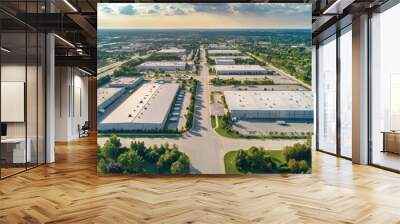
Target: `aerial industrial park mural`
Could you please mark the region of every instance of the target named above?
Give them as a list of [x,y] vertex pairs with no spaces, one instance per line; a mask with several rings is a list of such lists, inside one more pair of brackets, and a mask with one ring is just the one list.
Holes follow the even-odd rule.
[[311,173],[311,146],[313,127],[314,102],[311,85],[311,4],[243,3],[200,3],[196,4],[182,3],[98,3],[98,91],[97,95],[98,115],[98,130],[97,171],[102,174],[141,174],[174,175],[199,174],[234,174]]

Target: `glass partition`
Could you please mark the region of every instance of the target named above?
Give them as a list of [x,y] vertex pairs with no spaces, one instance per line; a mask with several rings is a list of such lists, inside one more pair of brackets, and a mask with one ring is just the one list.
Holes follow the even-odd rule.
[[337,77],[336,68],[336,36],[334,35],[319,45],[318,52],[318,125],[318,149],[327,152],[336,154],[336,93],[337,95],[336,86],[336,81]]
[[31,151],[26,149],[30,147],[26,143],[27,136],[26,113],[26,88],[27,68],[26,63],[27,55],[26,40],[26,32],[14,33],[1,33],[1,40],[2,53],[1,60],[1,104],[0,108],[1,112],[1,124],[2,128],[1,145],[1,159],[2,163],[1,170],[2,177],[8,176],[22,171],[26,169],[26,162],[31,162]]
[[399,4],[382,13],[374,15],[371,19],[372,38],[371,36],[371,64],[372,68],[371,77],[371,97],[370,102],[371,138],[372,142],[371,155],[371,162],[376,165],[396,170],[400,170],[400,102],[399,98],[400,94],[400,72],[399,59],[398,55],[400,51],[400,34],[397,29],[400,18],[400,4]]
[[[0,90],[1,95],[0,100],[1,141],[0,148],[0,178],[4,178],[36,166],[45,163],[45,57],[46,59],[45,46],[46,42],[44,34],[24,23],[7,14],[0,12],[0,45],[1,49],[0,66]],[[43,1],[25,2],[5,2],[1,1],[0,6],[9,10],[13,10],[23,16],[23,12],[35,13],[43,10]]]
[[353,157],[352,156],[352,29],[351,25],[341,31],[340,42],[340,102],[340,155],[349,158]]

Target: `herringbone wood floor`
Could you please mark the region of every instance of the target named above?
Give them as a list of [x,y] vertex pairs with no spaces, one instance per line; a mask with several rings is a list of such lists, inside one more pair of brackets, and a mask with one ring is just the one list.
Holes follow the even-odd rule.
[[95,169],[96,155],[96,139],[92,137],[74,143],[57,145],[57,163],[43,166],[19,175],[0,181],[0,223],[179,223],[374,223],[400,223],[400,175],[367,166],[352,165],[349,161],[320,153],[313,153],[313,174],[284,176],[277,175],[245,177],[226,177],[205,176],[189,177],[155,177],[98,176]]

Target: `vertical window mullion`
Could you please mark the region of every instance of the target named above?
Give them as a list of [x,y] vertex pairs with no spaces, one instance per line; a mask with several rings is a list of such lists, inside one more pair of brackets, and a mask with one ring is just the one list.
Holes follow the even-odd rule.
[[337,156],[341,156],[341,122],[340,111],[341,113],[340,106],[341,100],[340,93],[341,71],[340,60],[340,39],[341,33],[339,29],[340,28],[337,28],[336,37],[336,152]]

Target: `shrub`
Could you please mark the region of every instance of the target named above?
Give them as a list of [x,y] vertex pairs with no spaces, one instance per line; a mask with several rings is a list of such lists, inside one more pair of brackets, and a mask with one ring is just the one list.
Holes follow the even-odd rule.
[[161,155],[157,163],[157,165],[158,169],[162,172],[166,172],[170,171],[170,168],[173,162],[174,162],[179,159],[179,154],[177,150],[169,150],[171,151],[167,151],[165,154]]
[[305,160],[310,167],[311,163],[311,148],[305,144],[304,144],[297,143],[292,146],[288,146],[284,148],[283,153],[285,158],[288,163],[289,161],[289,160],[293,159],[297,161]]
[[143,159],[138,153],[138,152],[131,149],[126,152],[122,154],[118,157],[118,164],[123,168],[123,172],[126,173],[130,174],[134,173],[138,173],[142,172],[142,170],[144,163]]
[[237,169],[241,172],[246,173],[250,172],[255,173],[260,173],[272,171],[272,170],[277,168],[277,161],[269,155],[267,155],[265,150],[261,148],[253,147],[252,147],[246,151],[242,150],[243,149],[239,150],[236,156],[235,161]]
[[125,147],[121,146],[120,140],[113,134],[106,142],[103,147],[98,147],[97,151],[98,155],[98,161],[97,168],[98,172],[107,173],[125,173],[129,174],[146,172],[153,173],[163,173],[182,174],[190,172],[190,161],[186,154],[179,151],[177,145],[172,145],[172,147],[167,143],[159,146],[155,145],[148,148],[145,147],[144,142],[131,142],[129,149]]
[[290,159],[288,162],[288,168],[290,169],[291,173],[298,173],[300,172],[300,168],[298,162],[294,159]]
[[170,173],[173,174],[182,174],[189,173],[190,171],[190,165],[188,157],[185,155],[181,155],[179,159],[177,161],[173,162],[170,168]]
[[116,162],[111,162],[108,167],[107,172],[110,173],[122,173],[123,171],[119,164],[115,163]]
[[106,158],[110,158],[114,160],[116,160],[120,154],[126,152],[127,148],[125,147],[121,147],[121,145],[120,141],[117,137],[116,135],[112,135],[106,142],[102,150],[103,150],[104,155]]
[[143,157],[145,154],[146,149],[144,143],[145,142],[140,142],[134,141],[136,142],[131,142],[130,149],[134,150],[135,151],[141,156]]
[[111,78],[108,74],[107,76],[104,76],[98,79],[97,82],[97,86],[101,86],[111,81]]
[[307,172],[309,168],[308,163],[306,160],[300,160],[302,161],[298,162],[299,164],[299,168],[302,173],[306,173]]
[[249,169],[249,160],[246,152],[242,149],[240,149],[237,154],[236,157],[235,161],[237,169],[241,172],[246,173]]
[[97,171],[101,173],[106,173],[107,171],[107,165],[105,161],[105,159],[101,158],[102,159],[98,160],[97,167]]
[[154,149],[148,149],[145,156],[145,159],[151,162],[157,162],[159,160],[160,154]]
[[279,166],[278,172],[281,173],[289,173],[291,170],[286,166],[281,166],[280,168]]

